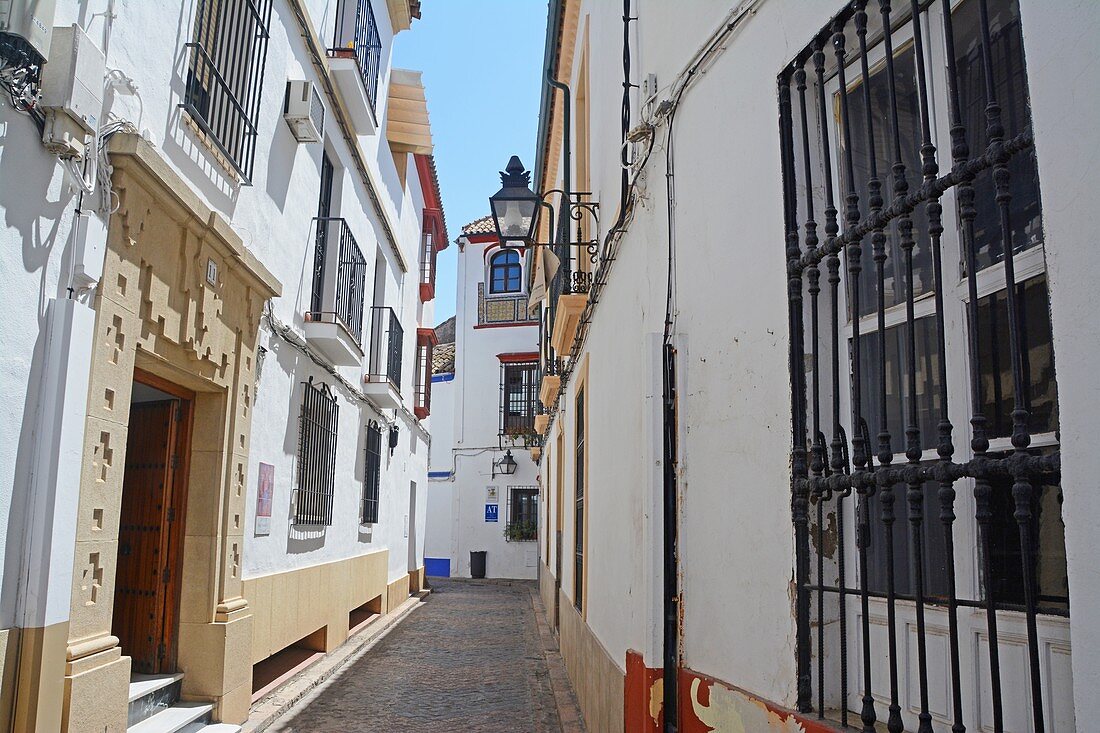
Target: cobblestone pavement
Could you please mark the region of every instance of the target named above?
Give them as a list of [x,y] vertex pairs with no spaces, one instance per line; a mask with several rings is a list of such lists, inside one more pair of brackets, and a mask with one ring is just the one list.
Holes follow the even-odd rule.
[[[362,657],[351,663],[266,730],[284,733],[301,733],[438,731],[538,733],[579,730],[572,690],[552,689],[550,667],[555,667],[557,684],[561,688],[560,657],[544,647],[546,633],[541,635],[533,604],[539,603],[533,581],[481,581],[432,579],[432,591],[423,606],[407,617]],[[561,716],[558,704],[565,703]]]

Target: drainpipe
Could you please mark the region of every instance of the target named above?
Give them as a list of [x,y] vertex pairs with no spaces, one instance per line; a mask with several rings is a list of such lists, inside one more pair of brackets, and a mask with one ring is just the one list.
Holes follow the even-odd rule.
[[[546,81],[549,86],[563,92],[563,103],[562,107],[563,119],[563,160],[562,187],[565,192],[562,197],[562,202],[558,217],[558,227],[566,232],[564,239],[568,241],[571,184],[571,91],[568,85],[555,79],[553,70],[547,66],[546,73]],[[570,260],[571,248],[565,246],[560,261],[558,276],[564,290],[570,281],[571,264]],[[556,237],[556,232],[550,232],[551,241]],[[556,309],[556,304],[552,304],[552,308]],[[555,352],[554,359],[558,358]]]
[[678,577],[678,503],[675,465],[677,450],[676,429],[675,350],[667,338],[662,350],[663,416],[663,662],[663,689],[664,733],[676,733],[678,729],[678,691],[679,623],[680,619]]

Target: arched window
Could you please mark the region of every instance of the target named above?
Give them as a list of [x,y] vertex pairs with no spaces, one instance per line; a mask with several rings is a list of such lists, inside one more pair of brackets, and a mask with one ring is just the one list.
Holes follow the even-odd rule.
[[505,249],[495,254],[490,258],[489,275],[490,284],[489,289],[490,294],[510,293],[521,292],[521,273],[520,258],[518,252],[513,249]]

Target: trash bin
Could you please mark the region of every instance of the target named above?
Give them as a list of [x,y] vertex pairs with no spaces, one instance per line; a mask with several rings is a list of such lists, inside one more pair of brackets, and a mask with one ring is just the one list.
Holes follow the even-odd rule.
[[471,551],[470,556],[471,578],[485,578],[486,570],[486,559],[487,551]]

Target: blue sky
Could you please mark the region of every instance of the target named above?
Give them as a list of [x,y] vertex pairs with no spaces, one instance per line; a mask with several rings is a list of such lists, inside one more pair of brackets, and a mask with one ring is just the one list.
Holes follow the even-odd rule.
[[[489,213],[487,200],[500,186],[498,173],[514,153],[531,169],[537,130],[547,4],[546,0],[425,0],[421,19],[395,38],[393,66],[423,71],[444,209],[452,242],[460,233],[462,225]],[[454,314],[457,247],[451,244],[438,261],[435,313],[437,324]]]

